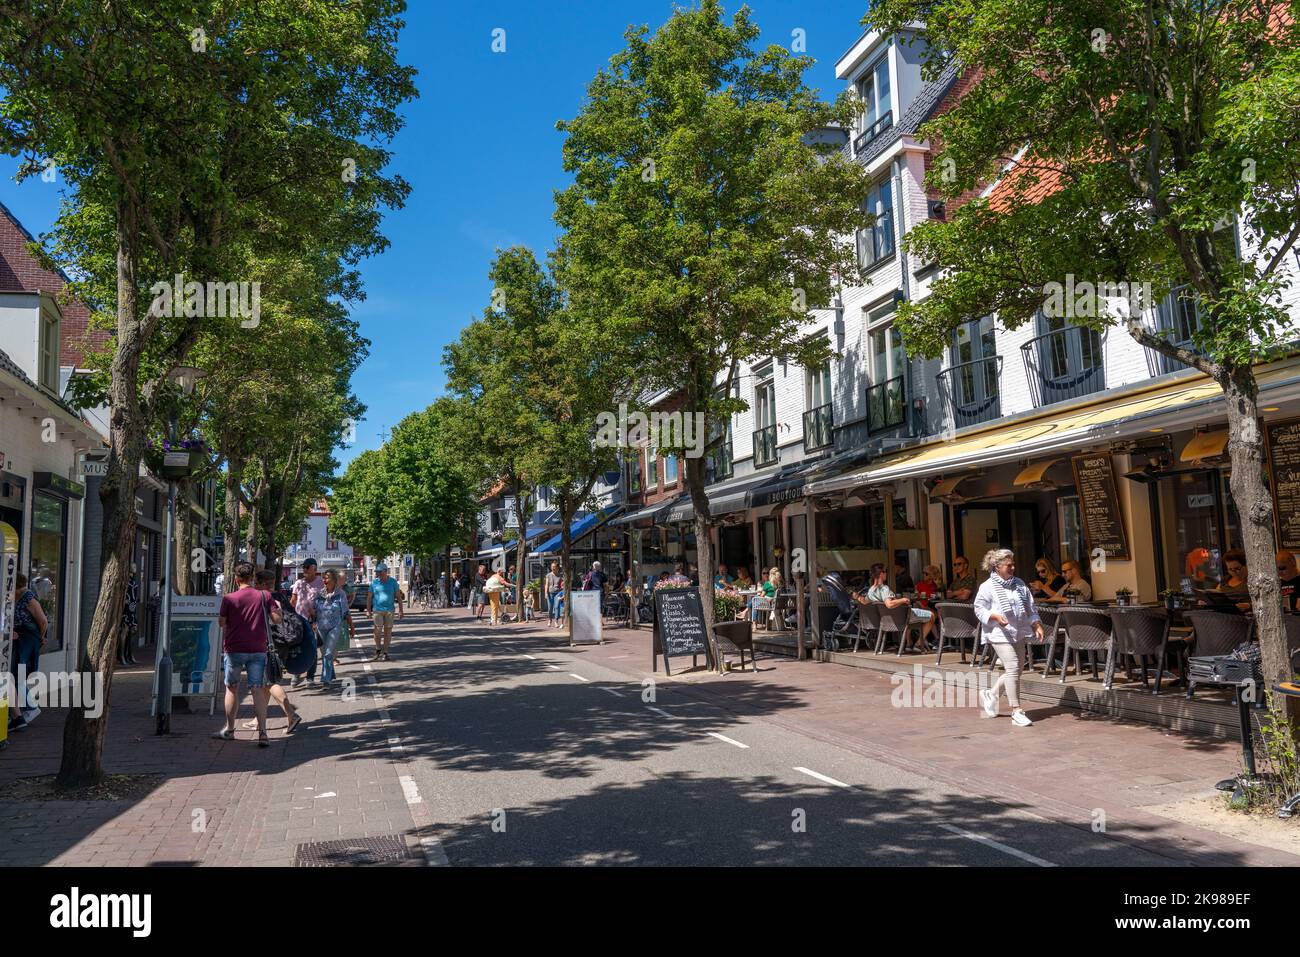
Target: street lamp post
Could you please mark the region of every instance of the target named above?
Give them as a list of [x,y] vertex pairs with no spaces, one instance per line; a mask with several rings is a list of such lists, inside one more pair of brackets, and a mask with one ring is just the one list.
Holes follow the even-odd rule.
[[[173,566],[175,558],[176,498],[176,480],[170,476],[166,479],[168,489],[166,531],[162,588],[161,635],[158,644],[155,681],[156,693],[156,735],[169,735],[172,707],[172,662],[170,652],[170,631],[172,612]],[[191,367],[178,367],[168,373],[168,378],[176,381],[185,396],[192,395],[198,380],[206,375],[205,371]],[[174,408],[169,417],[168,444],[176,443],[178,423]]]

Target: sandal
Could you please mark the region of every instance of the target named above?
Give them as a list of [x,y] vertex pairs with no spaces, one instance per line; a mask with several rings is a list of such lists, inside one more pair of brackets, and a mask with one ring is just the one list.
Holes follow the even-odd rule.
[[258,746],[261,748],[269,747],[269,742],[268,735],[264,732],[260,732],[258,738]]
[[226,740],[230,740],[234,738],[234,734],[233,730],[223,727],[222,729],[212,734],[211,737],[215,739]]

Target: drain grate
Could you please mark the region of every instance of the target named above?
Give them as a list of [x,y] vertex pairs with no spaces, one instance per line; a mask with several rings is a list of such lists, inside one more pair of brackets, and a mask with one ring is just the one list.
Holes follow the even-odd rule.
[[400,835],[387,835],[383,836],[297,844],[293,866],[300,867],[325,867],[395,865],[415,860],[404,837]]

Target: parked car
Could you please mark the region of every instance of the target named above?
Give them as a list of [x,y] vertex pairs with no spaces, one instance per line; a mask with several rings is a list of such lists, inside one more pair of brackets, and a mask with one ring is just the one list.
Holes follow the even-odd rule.
[[368,583],[357,582],[350,587],[351,593],[350,608],[355,609],[364,609],[366,606],[370,587]]

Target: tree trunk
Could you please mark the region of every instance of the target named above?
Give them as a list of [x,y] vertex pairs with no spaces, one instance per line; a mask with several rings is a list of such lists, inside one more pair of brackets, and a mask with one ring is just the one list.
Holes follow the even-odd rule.
[[[1231,467],[1230,489],[1237,507],[1248,570],[1248,586],[1263,662],[1265,688],[1257,690],[1257,700],[1262,700],[1265,691],[1278,682],[1291,680],[1292,673],[1282,615],[1280,587],[1275,568],[1275,532],[1272,499],[1263,479],[1265,464],[1263,431],[1259,425],[1256,381],[1251,366],[1233,370],[1220,381],[1226,399]],[[1279,718],[1297,717],[1297,710],[1289,698],[1279,696],[1273,706]]]
[[242,480],[242,460],[236,456],[227,455],[227,467],[225,477],[225,504],[223,520],[223,590],[234,591],[235,567],[239,559],[239,542],[240,524],[239,519],[240,497],[240,487]]
[[187,479],[176,483],[176,545],[174,584],[179,595],[194,595],[194,584],[195,572],[193,568],[195,529],[190,503],[191,482]]
[[[524,592],[526,565],[527,529],[525,513],[530,510],[525,508],[525,496],[522,489],[522,483],[516,482],[514,487],[515,497],[515,509],[518,526],[517,551],[515,584],[516,588],[516,608],[517,620],[523,621]],[[507,549],[503,548],[503,555]]]
[[245,547],[247,554],[247,559],[255,568],[259,565],[257,556],[259,552],[258,537],[258,510],[254,500],[248,507],[248,528],[246,532]]
[[111,441],[107,477],[100,490],[105,519],[101,542],[101,585],[85,650],[77,666],[86,680],[97,674],[102,676],[103,707],[98,718],[88,717],[84,708],[71,708],[65,722],[61,763],[56,781],[60,788],[75,788],[94,784],[103,778],[102,753],[108,718],[117,636],[122,618],[136,531],[135,502],[145,429],[138,398],[138,373],[144,333],[136,314],[135,261],[130,249],[131,225],[126,220],[126,204],[119,204],[117,234],[117,334],[109,384]]
[[711,517],[705,487],[705,459],[701,456],[685,459],[687,482],[695,512],[695,534],[697,542],[697,566],[699,577],[699,590],[704,619],[712,651],[715,668],[721,669],[721,656],[713,632],[714,598],[713,575],[713,563],[709,538],[710,521]]

